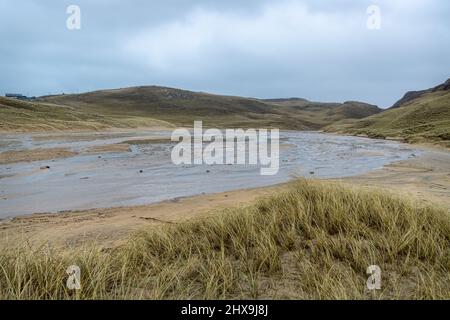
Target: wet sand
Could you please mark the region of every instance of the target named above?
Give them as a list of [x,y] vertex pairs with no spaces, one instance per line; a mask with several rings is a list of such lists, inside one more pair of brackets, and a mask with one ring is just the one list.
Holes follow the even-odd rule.
[[[288,183],[267,187],[232,191],[208,195],[203,195],[172,200],[149,205],[67,212],[55,214],[38,214],[13,218],[0,222],[0,241],[1,245],[24,243],[36,245],[47,243],[59,247],[71,247],[89,243],[95,243],[105,247],[114,247],[124,242],[130,234],[148,225],[172,224],[217,213],[222,209],[248,205],[257,199],[287,189]],[[450,153],[446,152],[427,153],[420,157],[387,165],[382,169],[361,175],[342,179],[330,179],[362,187],[377,186],[395,194],[409,194],[426,203],[445,207],[450,211]]]
[[107,153],[112,152],[110,153],[121,152],[131,152],[131,149],[129,144],[125,143],[120,143],[116,144],[110,144],[97,146],[93,146],[87,149],[85,152],[89,154],[100,154]]
[[[412,146],[386,141],[352,137],[347,137],[310,132],[280,132],[280,146],[279,169],[276,175],[261,175],[261,165],[239,165],[235,163],[231,165],[193,165],[189,164],[175,165],[171,160],[172,145],[168,139],[168,132],[122,132],[113,134],[97,133],[90,135],[70,135],[65,139],[59,136],[56,140],[52,138],[38,139],[31,135],[15,135],[0,138],[5,143],[2,149],[7,152],[27,150],[31,153],[39,148],[66,148],[78,154],[72,157],[30,162],[18,162],[0,166],[0,218],[16,217],[36,213],[55,213],[63,211],[85,210],[96,208],[124,207],[150,204],[177,198],[199,195],[205,193],[210,194],[242,189],[258,188],[287,182],[294,176],[303,176],[319,178],[336,178],[359,175],[380,168],[387,164],[406,159],[414,155],[420,155],[421,151]],[[236,152],[245,157],[245,148],[240,147]]]
[[66,158],[75,156],[78,153],[65,148],[40,148],[31,150],[10,151],[0,152],[0,164],[7,164],[19,162],[29,162],[56,159]]
[[130,234],[148,225],[171,224],[195,218],[200,218],[217,212],[222,209],[247,205],[258,198],[278,192],[287,188],[287,184],[283,184],[269,187],[241,190],[171,200],[149,205],[75,211],[53,214],[37,214],[12,218],[0,221],[0,246],[8,246],[20,244],[35,245],[51,244],[56,247],[74,247],[86,244],[95,243],[105,247],[114,247],[124,242]]
[[[266,187],[253,188],[180,198],[147,205],[138,205],[110,208],[104,208],[85,210],[76,210],[58,213],[28,215],[0,220],[0,246],[8,246],[20,244],[39,245],[47,243],[57,247],[68,247],[79,246],[86,243],[95,243],[105,247],[113,247],[121,244],[134,232],[146,226],[151,225],[171,224],[202,217],[216,213],[225,208],[249,205],[257,199],[287,189],[288,184],[284,183]],[[399,161],[385,166],[381,169],[350,177],[330,180],[346,183],[360,187],[377,186],[396,194],[408,194],[424,202],[445,207],[450,210],[450,152],[439,149],[422,147],[420,155],[414,156],[407,160]],[[92,146],[91,153],[98,147],[97,152],[102,153],[118,151],[124,151],[130,145],[122,142],[119,147],[115,144]],[[372,156],[377,156],[377,151],[361,151],[361,156],[367,156],[367,152]]]
[[364,186],[375,186],[382,187],[385,191],[395,193],[405,193],[421,200],[426,203],[444,206],[450,211],[450,152],[444,151],[440,152],[427,153],[415,158],[397,162],[386,166],[382,169],[373,171],[363,175],[338,180]]

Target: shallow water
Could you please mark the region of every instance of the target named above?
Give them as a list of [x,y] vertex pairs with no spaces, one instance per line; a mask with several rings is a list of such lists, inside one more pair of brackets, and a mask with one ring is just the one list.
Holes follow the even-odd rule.
[[[132,146],[132,152],[116,153],[94,154],[83,153],[71,158],[0,165],[0,218],[16,216],[33,213],[146,204],[187,196],[270,185],[287,181],[294,176],[304,176],[325,178],[350,176],[364,173],[380,168],[389,163],[406,159],[421,152],[407,145],[390,141],[341,136],[309,132],[290,132],[280,132],[280,150],[280,168],[278,174],[271,176],[260,176],[260,167],[252,165],[173,165],[170,159],[170,154],[173,144],[166,143]],[[171,134],[167,132],[135,132],[97,135],[44,136],[16,135],[8,135],[0,137],[0,151],[40,148],[66,147],[81,153],[89,147],[120,142],[136,137],[140,137]],[[50,170],[39,170],[46,165],[50,166]]]

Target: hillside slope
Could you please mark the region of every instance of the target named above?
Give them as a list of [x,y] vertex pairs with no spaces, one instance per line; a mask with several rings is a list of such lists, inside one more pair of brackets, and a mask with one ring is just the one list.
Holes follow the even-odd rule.
[[338,121],[346,119],[359,119],[382,112],[382,110],[376,106],[361,102],[353,101],[349,101],[342,103],[334,103],[314,102],[299,98],[290,98],[288,99],[268,99],[263,101],[279,107],[284,107],[294,114],[297,113],[301,114],[302,118],[306,119],[317,124],[319,128]]
[[369,114],[374,114],[382,111],[376,107],[357,102],[340,104],[310,102],[303,99],[297,99],[303,103],[285,104],[284,99],[268,100],[218,95],[154,86],[145,86],[111,90],[104,90],[81,94],[65,95],[42,97],[41,100],[45,102],[68,106],[91,113],[114,116],[130,116],[149,117],[169,122],[175,125],[182,125],[191,126],[194,120],[203,120],[205,126],[224,127],[274,127],[282,129],[315,130],[339,120],[351,118],[361,118]]
[[439,85],[429,89],[417,91],[410,91],[405,94],[401,99],[394,104],[391,108],[395,108],[400,107],[407,104],[408,103],[413,100],[421,97],[428,93],[431,93],[439,91],[446,91],[450,90],[450,79],[447,80],[447,81],[442,84]]
[[287,126],[299,129],[314,127],[313,123],[299,119],[286,124],[286,116],[283,111],[256,100],[237,97],[219,96],[161,87],[150,86],[98,91],[81,94],[44,97],[44,101],[70,106],[79,109],[114,116],[130,115],[157,118],[178,125],[192,126],[194,120],[203,120],[206,126],[228,126],[232,125],[246,127],[252,126],[256,123],[270,127]]
[[102,130],[116,128],[161,127],[169,127],[171,124],[148,117],[141,117],[133,115],[121,116],[106,115],[93,112],[83,109],[43,102],[30,102],[0,97],[0,131],[13,132],[27,132],[77,130]]
[[413,94],[406,95],[391,108],[378,114],[370,116],[360,120],[344,120],[324,128],[325,131],[331,131],[349,134],[364,135],[376,138],[392,138],[401,139],[411,143],[430,142],[445,146],[450,147],[450,86],[446,85],[450,83],[450,79],[446,83],[429,90],[425,90],[413,97]]

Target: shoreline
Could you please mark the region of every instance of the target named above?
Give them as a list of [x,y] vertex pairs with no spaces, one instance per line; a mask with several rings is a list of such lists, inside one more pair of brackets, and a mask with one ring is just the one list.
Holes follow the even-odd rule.
[[450,148],[443,146],[440,142],[434,141],[415,143],[408,142],[404,138],[400,137],[387,137],[383,139],[379,138],[372,138],[366,135],[358,134],[351,134],[342,132],[334,131],[330,131],[318,130],[314,132],[316,132],[333,135],[342,136],[364,138],[372,140],[389,141],[396,142],[412,146],[414,146],[427,151],[437,151],[450,152]]
[[[289,182],[266,187],[246,189],[174,199],[152,204],[126,207],[103,208],[55,213],[45,213],[16,217],[0,221],[0,237],[4,246],[13,243],[33,243],[37,244],[50,243],[55,246],[74,247],[93,242],[106,247],[114,247],[121,244],[134,232],[149,225],[155,225],[169,223],[175,223],[208,216],[227,208],[247,206],[259,198],[283,191],[289,186]],[[387,188],[396,194],[408,194],[425,203],[440,205],[450,210],[450,162],[447,161],[450,155],[427,154],[420,157],[394,163],[377,170],[361,175],[337,179],[318,179],[324,181],[343,183],[358,187],[370,187]]]
[[[106,208],[97,208],[85,210],[74,210],[56,213],[41,213],[21,216],[0,220],[0,243],[5,246],[21,243],[40,245],[47,242],[53,246],[70,248],[93,242],[104,247],[115,247],[121,244],[134,232],[149,225],[159,225],[167,223],[176,223],[192,219],[205,217],[227,208],[247,206],[259,198],[284,190],[289,186],[290,182],[265,187],[242,189],[225,192],[184,197],[146,205]],[[444,148],[425,146],[418,147],[426,153],[411,159],[392,163],[380,169],[363,174],[349,177],[326,179],[318,179],[324,181],[343,183],[358,187],[374,187],[383,188],[398,194],[408,194],[421,201],[442,206],[450,211],[450,152]]]
[[9,218],[0,220],[0,243],[4,246],[13,243],[32,243],[39,244],[50,243],[57,246],[76,247],[93,241],[106,247],[113,247],[121,244],[131,234],[148,225],[173,224],[192,219],[205,217],[223,209],[246,206],[260,197],[269,195],[275,192],[283,191],[290,184],[288,182],[271,186],[238,190],[179,198],[146,205],[66,211],[58,213],[39,213]]

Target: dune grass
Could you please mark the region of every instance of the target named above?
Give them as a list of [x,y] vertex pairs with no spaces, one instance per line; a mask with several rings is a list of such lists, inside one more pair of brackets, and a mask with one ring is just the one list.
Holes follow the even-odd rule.
[[[33,249],[26,247],[0,250],[0,299],[178,299],[183,298],[214,299],[242,298],[345,299],[450,299],[450,218],[447,210],[420,205],[409,199],[395,197],[376,189],[358,189],[333,183],[326,183],[301,179],[294,182],[288,191],[263,199],[248,207],[230,209],[203,219],[149,228],[132,236],[126,245],[108,250],[93,246],[70,251],[56,251],[49,246]],[[366,289],[367,267],[374,264],[380,266],[382,273],[381,290],[374,292]],[[66,289],[67,267],[74,264],[81,268],[81,290]]]

